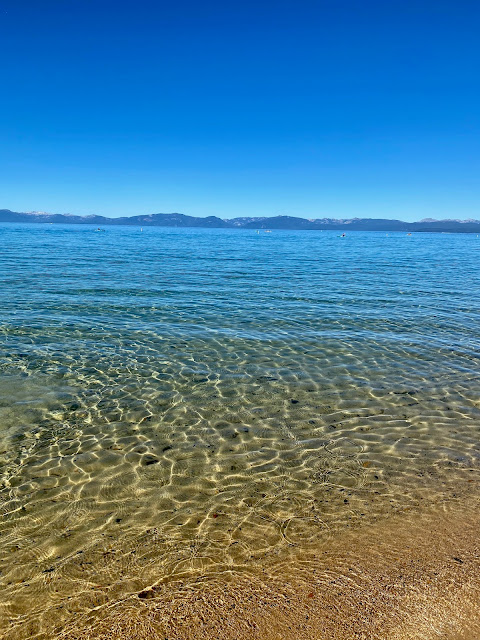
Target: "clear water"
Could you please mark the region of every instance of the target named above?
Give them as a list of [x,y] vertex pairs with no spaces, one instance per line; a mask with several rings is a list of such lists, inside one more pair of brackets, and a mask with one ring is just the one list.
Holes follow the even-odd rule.
[[474,235],[350,233],[343,239],[336,232],[262,231],[112,227],[97,233],[92,226],[0,225],[0,327],[2,339],[0,366],[0,582],[1,588],[0,623],[12,638],[46,637],[74,616],[182,575],[182,582],[245,571],[288,548],[324,544],[343,529],[396,512],[445,500],[478,471],[480,459],[480,239]]

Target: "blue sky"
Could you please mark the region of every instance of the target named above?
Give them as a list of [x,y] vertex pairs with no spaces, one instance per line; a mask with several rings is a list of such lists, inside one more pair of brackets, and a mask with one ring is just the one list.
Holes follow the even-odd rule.
[[85,214],[100,213],[111,216],[174,211],[197,216],[288,215],[307,217],[385,217],[412,220],[424,217],[480,218],[480,47],[480,6],[477,1],[325,1],[229,2],[65,0],[0,0],[0,208]]

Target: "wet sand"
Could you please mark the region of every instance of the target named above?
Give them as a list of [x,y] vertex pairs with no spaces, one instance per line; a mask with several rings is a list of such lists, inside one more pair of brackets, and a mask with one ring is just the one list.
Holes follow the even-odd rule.
[[397,514],[373,525],[360,526],[329,542],[328,547],[306,552],[293,546],[285,557],[269,557],[242,574],[198,575],[195,579],[179,574],[171,581],[155,585],[146,585],[144,589],[118,602],[107,600],[87,614],[71,615],[69,623],[61,630],[41,637],[81,640],[93,639],[186,640],[201,638],[205,640],[288,640],[353,639],[404,640],[457,639],[474,640],[480,637],[480,517],[479,502],[475,497],[461,496],[457,499],[423,513],[416,511]]

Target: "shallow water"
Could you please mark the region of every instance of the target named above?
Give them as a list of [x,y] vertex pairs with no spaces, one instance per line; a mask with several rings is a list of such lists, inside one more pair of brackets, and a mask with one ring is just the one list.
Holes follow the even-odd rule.
[[180,576],[186,581],[249,571],[266,556],[280,556],[287,548],[324,545],[348,526],[452,498],[460,484],[478,477],[480,466],[480,271],[480,239],[474,235],[350,233],[343,239],[333,232],[217,230],[115,227],[97,233],[92,226],[0,225],[0,326],[3,347],[0,362],[1,624],[13,638],[46,637],[75,615]]

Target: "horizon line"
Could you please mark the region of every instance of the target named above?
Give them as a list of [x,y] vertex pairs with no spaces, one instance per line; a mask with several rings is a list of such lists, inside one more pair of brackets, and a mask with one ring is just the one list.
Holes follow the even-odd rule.
[[200,220],[215,219],[227,222],[237,220],[265,220],[283,218],[295,219],[310,222],[328,221],[337,222],[359,221],[366,220],[374,220],[394,222],[400,222],[406,224],[437,222],[480,223],[480,219],[474,218],[468,218],[464,219],[456,218],[437,218],[427,217],[419,220],[407,221],[398,218],[362,217],[358,216],[339,218],[329,216],[317,217],[305,217],[285,214],[258,216],[237,216],[230,218],[222,218],[216,215],[198,216],[182,213],[177,211],[167,212],[144,213],[132,214],[122,214],[115,216],[108,215],[100,213],[84,214],[79,214],[68,212],[55,212],[39,211],[35,210],[31,211],[16,211],[2,207],[1,212],[23,215],[52,216],[66,216],[80,218],[91,218],[100,217],[112,220],[118,220],[123,218],[127,218],[158,216],[182,216]]

